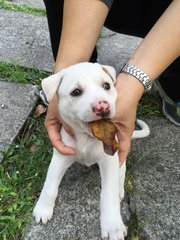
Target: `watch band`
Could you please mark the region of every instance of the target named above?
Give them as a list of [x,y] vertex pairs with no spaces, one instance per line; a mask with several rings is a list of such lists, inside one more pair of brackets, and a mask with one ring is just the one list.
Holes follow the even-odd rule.
[[152,82],[146,73],[145,73],[140,69],[128,63],[127,63],[122,67],[121,72],[125,72],[131,75],[132,75],[142,83],[145,89],[145,93],[146,92],[150,90],[152,86]]

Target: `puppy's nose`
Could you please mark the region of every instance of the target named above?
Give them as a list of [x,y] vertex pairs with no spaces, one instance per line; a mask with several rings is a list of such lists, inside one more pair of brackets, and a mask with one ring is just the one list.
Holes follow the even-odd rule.
[[103,118],[108,117],[110,114],[110,107],[108,102],[104,101],[100,101],[92,107],[93,112],[98,116],[101,116]]

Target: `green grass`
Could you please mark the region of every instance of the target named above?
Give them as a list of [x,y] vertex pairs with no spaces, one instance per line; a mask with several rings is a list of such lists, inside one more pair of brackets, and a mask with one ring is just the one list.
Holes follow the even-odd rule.
[[161,99],[157,93],[153,93],[151,94],[147,94],[143,96],[139,102],[137,111],[137,115],[141,117],[142,116],[147,116],[145,117],[154,116],[162,116],[162,104]]
[[44,16],[46,15],[46,11],[44,9],[40,9],[32,7],[27,6],[29,5],[21,4],[15,4],[5,0],[0,0],[0,9],[2,9],[14,11],[18,11],[27,13],[32,14],[39,16]]
[[[0,163],[0,240],[18,240],[20,239],[25,228],[31,219],[33,206],[44,180],[47,170],[52,149],[44,127],[44,115],[39,118],[34,119],[29,117],[19,136],[11,146],[7,153],[3,153],[4,159],[2,163]],[[0,72],[1,80],[5,80],[11,82],[21,83],[25,84],[29,83],[33,84],[40,85],[41,79],[51,74],[49,73],[35,69],[31,69],[19,66],[15,64],[8,64],[0,61]]]
[[4,160],[0,166],[0,239],[5,240],[19,240],[21,237],[25,228],[31,219],[34,202],[37,198],[37,194],[42,186],[45,176],[51,155],[52,147],[51,147],[43,124],[44,120],[43,117],[36,119],[30,117],[25,125],[24,130],[21,134],[21,138],[17,138],[15,142],[5,154],[4,152]]
[[50,73],[43,71],[38,70],[34,68],[34,69],[23,67],[20,66],[16,64],[10,64],[0,61],[0,74],[1,80],[3,80],[11,82],[21,83],[28,84],[28,83],[38,85],[40,84],[42,79],[50,75]]

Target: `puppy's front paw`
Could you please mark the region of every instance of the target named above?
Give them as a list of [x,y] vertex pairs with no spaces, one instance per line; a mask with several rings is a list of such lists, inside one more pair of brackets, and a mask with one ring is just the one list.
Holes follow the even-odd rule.
[[39,201],[38,201],[33,211],[33,216],[34,216],[37,223],[40,223],[38,222],[42,221],[42,223],[46,224],[48,220],[50,220],[52,218],[53,212],[53,207],[55,206],[51,205],[48,205],[48,206]]
[[127,229],[123,223],[122,220],[118,220],[118,221],[114,219],[115,220],[109,221],[109,220],[103,223],[102,222],[101,233],[101,238],[104,240],[124,240],[124,239],[127,235]]

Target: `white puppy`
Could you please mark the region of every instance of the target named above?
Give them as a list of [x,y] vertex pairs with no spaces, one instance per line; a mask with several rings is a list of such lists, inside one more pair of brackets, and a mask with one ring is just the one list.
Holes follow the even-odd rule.
[[[115,106],[117,95],[114,85],[116,77],[114,68],[107,66],[102,66],[96,63],[80,63],[67,68],[54,75],[54,78],[50,77],[43,80],[42,86],[48,100],[52,98],[54,94],[57,94],[59,101],[58,109],[62,118],[72,129],[76,138],[72,138],[62,127],[61,132],[62,139],[65,144],[76,149],[76,154],[72,156],[62,155],[54,148],[52,159],[48,171],[45,183],[38,201],[34,209],[33,214],[37,222],[41,221],[45,223],[50,220],[53,214],[53,210],[58,192],[58,187],[65,172],[75,161],[88,165],[98,163],[100,170],[102,187],[100,199],[100,211],[101,235],[102,239],[117,240],[123,240],[127,233],[126,228],[123,223],[120,212],[120,201],[124,195],[125,162],[120,168],[117,152],[112,156],[108,155],[104,152],[102,142],[93,136],[87,123],[103,118],[113,118],[115,111]],[[143,129],[134,132],[134,138],[149,136],[149,128],[145,123],[139,120],[138,122]]]

